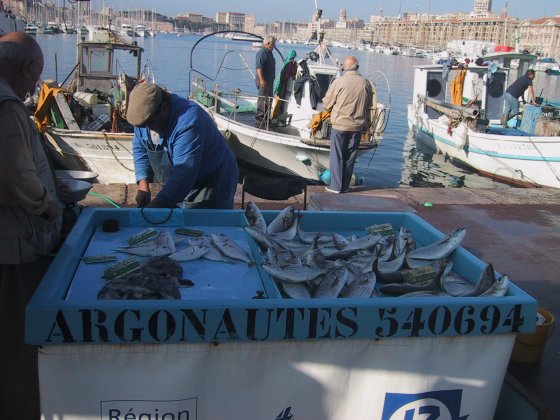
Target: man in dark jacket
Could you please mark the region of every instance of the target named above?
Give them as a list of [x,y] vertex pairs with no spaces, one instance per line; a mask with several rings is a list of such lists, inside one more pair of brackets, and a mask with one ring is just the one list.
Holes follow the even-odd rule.
[[11,32],[0,37],[0,128],[0,174],[0,391],[0,415],[1,419],[39,420],[40,414],[37,347],[24,344],[25,308],[48,268],[51,261],[49,255],[60,245],[62,219],[61,204],[57,197],[56,182],[40,139],[23,103],[28,93],[34,92],[43,68],[43,55],[39,46],[33,38],[21,32]]

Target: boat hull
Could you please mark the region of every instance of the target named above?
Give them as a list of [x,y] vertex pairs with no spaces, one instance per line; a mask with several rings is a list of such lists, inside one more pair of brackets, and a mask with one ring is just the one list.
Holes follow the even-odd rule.
[[[483,175],[512,184],[522,186],[543,186],[560,188],[560,137],[523,136],[508,134],[508,129],[495,128],[496,135],[485,132],[478,132],[467,128],[464,135],[457,129],[453,129],[448,133],[448,125],[439,119],[429,119],[426,114],[416,112],[415,107],[408,105],[408,120],[409,128],[418,136],[432,140],[439,151],[447,155],[452,159],[468,166]],[[515,133],[519,130],[510,129]]]
[[61,129],[49,129],[45,134],[50,153],[55,165],[63,169],[92,171],[98,174],[98,182],[104,184],[124,183],[129,184],[136,182],[135,178],[132,151],[132,133],[106,133],[94,131],[76,131]]

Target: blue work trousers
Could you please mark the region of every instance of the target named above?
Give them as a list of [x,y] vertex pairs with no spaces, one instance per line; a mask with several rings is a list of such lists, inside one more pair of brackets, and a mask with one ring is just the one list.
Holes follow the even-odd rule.
[[345,192],[349,189],[359,146],[361,137],[361,131],[340,131],[333,128],[331,130],[330,167],[330,184],[329,189],[341,192]]

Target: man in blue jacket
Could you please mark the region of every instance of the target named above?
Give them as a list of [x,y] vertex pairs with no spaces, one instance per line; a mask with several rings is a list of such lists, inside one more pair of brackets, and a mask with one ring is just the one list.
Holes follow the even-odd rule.
[[[143,83],[136,86],[130,93],[127,114],[127,121],[135,126],[133,144],[133,155],[138,192],[136,200],[139,207],[171,208],[180,205],[186,208],[232,208],[239,175],[235,156],[227,146],[225,140],[212,119],[200,106],[189,100],[170,93],[153,83]],[[159,182],[165,184],[156,197],[152,199],[150,188],[151,182]]]

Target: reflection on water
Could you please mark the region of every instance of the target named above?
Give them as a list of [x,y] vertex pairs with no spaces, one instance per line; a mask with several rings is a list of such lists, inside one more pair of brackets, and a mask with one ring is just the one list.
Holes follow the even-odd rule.
[[468,168],[457,166],[450,161],[448,156],[437,152],[434,144],[424,140],[422,138],[416,139],[411,131],[409,131],[403,146],[403,151],[404,161],[400,185],[419,187],[464,188],[512,188],[509,185],[495,181],[489,178],[479,176],[474,172]]

